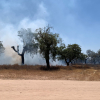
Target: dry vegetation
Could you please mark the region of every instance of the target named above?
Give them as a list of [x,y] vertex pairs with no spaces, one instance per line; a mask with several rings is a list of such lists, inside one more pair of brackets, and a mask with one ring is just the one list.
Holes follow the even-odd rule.
[[36,66],[27,65],[23,65],[23,66],[15,64],[16,65],[0,65],[0,79],[26,79],[41,80],[74,80],[89,81],[99,81],[100,79],[100,65],[73,65],[69,67],[65,66],[51,66],[51,69],[49,70],[47,70],[45,66],[35,65]]

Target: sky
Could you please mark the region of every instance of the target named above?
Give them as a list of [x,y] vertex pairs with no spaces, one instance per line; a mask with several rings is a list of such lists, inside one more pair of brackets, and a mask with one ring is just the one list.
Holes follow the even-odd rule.
[[[21,49],[22,44],[18,36],[18,31],[22,28],[26,28],[24,29],[31,28],[33,32],[34,30],[38,28],[42,28],[48,25],[48,24],[54,28],[53,31],[54,33],[58,33],[67,47],[68,44],[75,44],[73,43],[79,44],[81,48],[83,53],[86,53],[86,50],[90,49],[96,52],[100,49],[100,45],[99,47],[100,41],[99,39],[100,35],[100,5],[100,0],[0,0],[0,41],[4,41],[2,43],[6,49],[5,53],[6,57],[2,57],[2,59],[12,59],[6,61],[11,62],[13,61],[14,63],[19,62],[19,57],[10,47],[14,45],[15,47],[18,45],[19,45]],[[25,62],[29,62],[28,60]],[[11,58],[14,57],[15,59]]]

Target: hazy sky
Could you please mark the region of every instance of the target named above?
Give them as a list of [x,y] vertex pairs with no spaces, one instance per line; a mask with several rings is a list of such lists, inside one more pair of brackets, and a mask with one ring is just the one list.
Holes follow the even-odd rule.
[[19,39],[18,37],[17,39],[17,32],[22,28],[32,28],[33,32],[36,28],[47,26],[48,24],[54,28],[54,32],[59,33],[67,47],[67,44],[72,44],[76,43],[80,45],[82,49],[82,53],[83,51],[85,53],[87,49],[90,49],[95,51],[95,52],[100,49],[100,0],[0,0],[0,40],[2,40],[5,47],[6,46],[10,46],[20,44]]

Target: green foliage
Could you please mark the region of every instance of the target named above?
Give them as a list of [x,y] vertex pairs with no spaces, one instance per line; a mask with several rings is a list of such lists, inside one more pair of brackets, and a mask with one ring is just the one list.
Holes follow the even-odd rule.
[[[79,45],[77,44],[71,44],[73,45],[69,44],[66,49],[65,45],[62,46],[58,48],[58,56],[59,54],[58,59],[64,59],[66,63],[70,62],[75,59],[79,58],[81,53],[81,49]],[[68,60],[69,60],[69,61],[68,62]]]
[[59,34],[54,33],[56,34],[54,34],[50,31],[51,27],[47,26],[48,27],[44,27],[44,29],[40,28],[36,30],[38,32],[38,36],[37,40],[39,44],[40,54],[42,54],[45,59],[46,59],[47,67],[49,68],[50,67],[49,64],[49,60],[51,57],[54,61],[55,60],[57,53],[58,44],[62,42],[61,38],[59,38]]
[[79,45],[77,44],[71,44],[73,45],[68,45],[67,48],[69,59],[71,60],[79,58],[80,52],[81,54],[81,49]]
[[79,56],[80,59],[83,60],[87,59],[88,56],[85,54],[81,53]]

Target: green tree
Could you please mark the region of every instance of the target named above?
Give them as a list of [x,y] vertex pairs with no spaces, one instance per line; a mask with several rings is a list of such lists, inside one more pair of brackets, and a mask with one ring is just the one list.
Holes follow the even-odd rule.
[[57,51],[58,43],[59,45],[62,41],[60,37],[59,39],[59,34],[55,34],[57,33],[53,34],[50,30],[52,27],[47,26],[47,27],[42,28],[44,29],[40,28],[36,30],[38,32],[38,36],[37,40],[39,44],[39,48],[40,54],[42,54],[46,61],[47,66],[48,70],[50,67],[49,60],[50,58],[54,60],[56,59]]
[[69,44],[66,49],[65,45],[58,48],[58,59],[64,59],[68,67],[70,62],[72,63],[72,60],[77,59],[79,58],[81,53],[81,49],[79,45],[77,44],[71,44],[73,45]]

